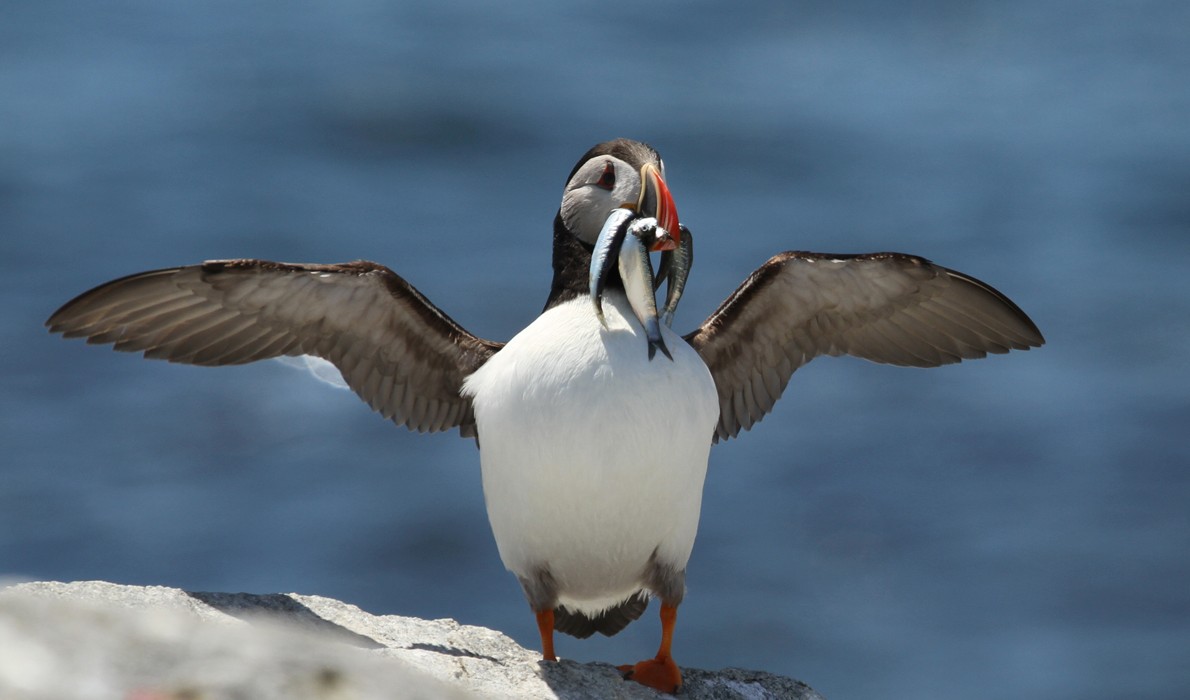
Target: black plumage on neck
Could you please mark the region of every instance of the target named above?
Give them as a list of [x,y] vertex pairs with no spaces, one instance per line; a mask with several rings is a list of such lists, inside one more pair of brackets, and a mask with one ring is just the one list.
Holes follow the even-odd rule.
[[[543,311],[576,298],[589,296],[590,281],[590,270],[593,247],[582,242],[566,228],[559,211],[554,220],[553,251],[553,276],[550,293]],[[617,268],[613,267],[609,272],[605,289],[623,289],[623,284]]]

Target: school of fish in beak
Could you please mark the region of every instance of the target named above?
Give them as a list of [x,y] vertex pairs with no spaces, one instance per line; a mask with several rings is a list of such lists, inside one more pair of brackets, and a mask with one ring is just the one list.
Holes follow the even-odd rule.
[[[653,359],[658,349],[672,361],[672,357],[661,335],[660,324],[663,318],[667,326],[671,325],[693,261],[692,238],[688,229],[679,224],[677,235],[673,235],[660,225],[656,218],[639,216],[631,206],[615,209],[605,222],[593,249],[589,280],[590,293],[598,319],[606,326],[602,309],[602,296],[608,280],[614,259],[630,305],[646,333],[649,360]],[[659,316],[654,295],[661,283],[668,280],[663,316]],[[655,278],[649,254],[653,250],[662,250],[658,273]]]

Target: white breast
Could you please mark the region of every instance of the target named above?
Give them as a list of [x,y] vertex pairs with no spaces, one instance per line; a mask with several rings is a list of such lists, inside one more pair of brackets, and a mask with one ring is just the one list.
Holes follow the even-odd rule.
[[649,362],[644,334],[622,293],[612,291],[604,296],[605,328],[596,319],[590,299],[584,296],[545,312],[465,381],[464,393],[473,397],[488,515],[503,562],[513,573],[530,578],[547,566],[567,606],[594,614],[639,589],[640,577],[654,551],[660,561],[684,570],[694,541],[709,450],[719,410],[713,378],[697,353],[668,327],[662,330],[673,361],[659,354]]

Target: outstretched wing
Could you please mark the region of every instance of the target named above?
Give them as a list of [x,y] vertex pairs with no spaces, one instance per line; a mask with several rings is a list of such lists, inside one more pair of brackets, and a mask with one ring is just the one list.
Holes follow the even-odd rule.
[[896,253],[840,255],[785,251],[763,264],[697,329],[685,337],[709,366],[718,390],[721,413],[715,439],[729,439],[762,419],[781,395],[794,371],[818,355],[852,355],[880,363],[919,367],[931,367],[1042,345],[1045,341],[1036,326],[1010,299],[981,281],[914,256]]
[[53,314],[45,325],[66,337],[85,337],[89,343],[112,344],[117,351],[143,351],[145,357],[198,365],[232,365],[285,355],[314,355],[334,363],[350,387],[375,410],[397,423],[418,431],[442,431],[458,426],[464,437],[476,434],[470,401],[459,395],[463,380],[503,345],[476,337],[462,328],[389,268],[366,261],[325,265],[279,263],[259,260],[228,260],[140,273],[109,282],[76,297]]

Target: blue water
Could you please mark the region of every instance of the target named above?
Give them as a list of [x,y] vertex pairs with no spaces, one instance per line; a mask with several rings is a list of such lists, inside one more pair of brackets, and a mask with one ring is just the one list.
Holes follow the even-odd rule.
[[[798,372],[776,411],[743,438],[715,447],[675,650],[680,664],[761,668],[802,678],[830,698],[1180,698],[1190,681],[1190,371],[1190,4],[1182,2],[944,2],[596,3],[253,3],[69,2],[9,0],[0,11],[0,461],[0,574],[37,578],[94,579],[219,591],[294,591],[334,596],[376,612],[450,618],[497,628],[534,647],[537,632],[514,579],[503,571],[485,521],[475,445],[451,435],[412,435],[371,414],[361,402],[277,363],[215,370],[167,365],[51,337],[40,325],[59,304],[99,282],[144,269],[236,256],[323,262],[368,258],[394,267],[473,333],[505,340],[535,317],[547,294],[550,227],[567,171],[590,144],[624,134],[660,148],[681,214],[698,238],[698,260],[675,327],[692,328],[768,256],[785,249],[915,252],[988,281],[1018,301],[1047,335],[1044,349],[934,370],[893,369],[849,359],[821,359]],[[559,640],[562,656],[622,662],[652,654],[659,632],[653,613],[613,640]]]

